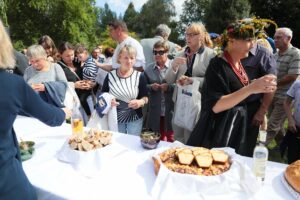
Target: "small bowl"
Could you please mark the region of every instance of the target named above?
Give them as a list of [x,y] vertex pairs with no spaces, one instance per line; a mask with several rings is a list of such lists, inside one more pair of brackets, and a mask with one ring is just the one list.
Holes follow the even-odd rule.
[[153,149],[157,148],[158,145],[160,141],[160,135],[161,137],[160,133],[154,132],[143,132],[140,134],[141,144],[145,149]]
[[19,144],[20,150],[21,160],[24,161],[30,159],[32,157],[35,150],[34,145],[36,144],[32,141],[21,141]]

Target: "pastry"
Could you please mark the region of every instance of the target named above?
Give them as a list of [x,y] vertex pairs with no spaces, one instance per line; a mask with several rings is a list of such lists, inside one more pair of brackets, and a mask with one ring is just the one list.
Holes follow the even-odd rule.
[[300,193],[300,160],[298,160],[294,162],[287,167],[285,173],[285,177],[290,186],[297,192]]

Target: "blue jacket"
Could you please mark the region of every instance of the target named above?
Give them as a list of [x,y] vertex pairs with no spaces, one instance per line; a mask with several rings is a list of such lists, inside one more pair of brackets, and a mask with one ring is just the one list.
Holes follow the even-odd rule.
[[65,115],[62,110],[43,101],[30,87],[23,79],[22,77],[9,73],[4,70],[0,70],[0,120],[1,124],[0,129],[0,200],[32,200],[36,199],[36,195],[34,189],[28,180],[23,170],[20,158],[19,148],[15,133],[13,129],[13,124],[16,118],[19,113],[25,113],[28,115],[36,118],[50,126],[59,126],[65,121]]

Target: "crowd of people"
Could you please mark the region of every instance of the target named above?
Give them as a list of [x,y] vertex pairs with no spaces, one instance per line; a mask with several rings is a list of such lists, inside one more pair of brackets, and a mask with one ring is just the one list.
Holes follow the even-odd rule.
[[[0,192],[0,196],[13,200],[19,193],[11,194],[8,190],[20,186],[31,200],[32,189],[22,169],[15,135],[12,128],[12,124],[17,114],[33,116],[50,125],[60,125],[69,113],[72,106],[66,106],[66,93],[70,90],[74,91],[72,98],[77,99],[87,122],[97,103],[97,97],[106,92],[114,96],[110,106],[116,106],[119,133],[138,135],[145,129],[161,133],[161,140],[172,142],[176,140],[188,145],[211,148],[216,147],[231,147],[241,155],[252,156],[260,129],[267,131],[267,144],[279,143],[282,150],[288,149],[288,163],[300,159],[300,115],[299,111],[300,93],[300,81],[296,79],[300,73],[300,50],[290,44],[293,34],[291,29],[284,27],[276,29],[274,40],[266,35],[265,26],[267,22],[261,19],[243,19],[229,24],[223,34],[209,34],[202,23],[191,23],[185,30],[186,45],[182,47],[168,40],[171,30],[165,23],[159,25],[153,38],[145,38],[139,41],[129,36],[126,23],[120,20],[116,20],[108,24],[110,37],[118,43],[117,48],[108,47],[103,51],[103,45],[95,46],[91,52],[82,45],[74,46],[67,41],[56,47],[50,36],[43,36],[33,45],[28,48],[26,54],[28,66],[21,66],[11,69],[15,64],[12,47],[2,24],[0,24],[1,47],[0,56],[0,67],[7,70],[0,70],[1,82],[0,90],[6,96],[0,99],[0,117],[3,124],[0,134],[7,139],[0,141],[0,146],[6,153],[0,155],[1,166],[7,166],[4,170],[0,170],[1,177],[6,177],[6,171],[15,175],[16,179],[7,178],[1,179],[0,183],[4,181],[7,185]],[[182,114],[183,110],[191,107],[192,111],[187,116]],[[288,118],[288,130],[285,134],[284,121]],[[18,184],[10,180],[19,180]],[[11,75],[8,71],[19,75]],[[15,56],[17,63],[19,57]]]

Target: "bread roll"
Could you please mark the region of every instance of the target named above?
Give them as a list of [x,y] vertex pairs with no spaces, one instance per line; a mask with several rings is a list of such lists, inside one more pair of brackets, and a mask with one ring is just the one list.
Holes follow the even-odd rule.
[[288,166],[285,172],[285,177],[290,186],[297,192],[300,193],[300,160],[294,162]]
[[218,150],[211,150],[211,153],[214,161],[219,163],[223,163],[227,162],[227,161],[229,157],[224,151]]
[[195,158],[197,163],[199,167],[208,168],[212,165],[213,160],[211,155],[208,154],[204,155],[203,155],[199,154],[201,155],[196,155]]
[[182,164],[186,165],[190,165],[192,162],[194,158],[194,155],[192,153],[188,153],[181,151],[183,152],[180,152],[177,154],[179,162]]

